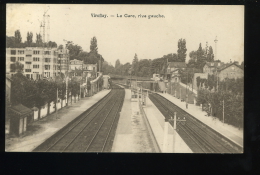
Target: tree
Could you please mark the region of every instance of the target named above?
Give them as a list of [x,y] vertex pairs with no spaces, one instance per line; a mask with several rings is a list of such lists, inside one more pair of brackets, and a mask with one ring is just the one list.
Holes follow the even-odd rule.
[[46,80],[41,80],[41,79],[36,82],[37,91],[35,95],[35,105],[38,109],[38,120],[40,119],[41,113],[41,108],[47,103],[48,99],[47,88],[48,90],[48,81]]
[[53,48],[57,48],[57,43],[55,42],[50,41],[45,45],[48,47]]
[[59,45],[58,48],[60,50],[62,50],[64,48],[63,45]]
[[91,52],[98,53],[97,40],[95,36],[92,38],[91,37],[90,51]]
[[207,54],[207,61],[211,62],[214,61],[214,56],[212,46],[210,46]]
[[121,66],[120,61],[118,58],[115,63],[115,69],[117,69]]
[[244,61],[243,61],[240,66],[244,71]]
[[12,37],[6,36],[6,48],[14,48],[15,46],[15,37],[11,36]]
[[33,42],[33,33],[31,32],[27,32],[27,46],[29,46],[30,47]]
[[12,78],[12,83],[13,81],[11,88],[11,104],[15,105],[18,104],[22,104],[25,98],[25,92],[24,83],[25,85],[28,81],[28,79],[21,73],[17,73],[15,74],[14,74]]
[[72,42],[69,42],[65,45],[67,45],[67,49],[69,50],[69,54],[70,60],[77,59],[78,57],[78,56],[82,50],[82,47],[76,44],[75,46]]
[[36,32],[36,46],[38,47],[42,47],[43,45],[42,37],[41,34],[37,34]]
[[82,61],[86,61],[86,60],[88,57],[89,53],[84,51],[80,52],[77,58],[77,59]]
[[138,73],[139,76],[149,76],[150,72],[150,64],[151,62],[147,59],[143,59],[141,60],[140,60],[138,64],[139,64]]
[[178,57],[178,61],[183,62],[185,62],[186,56],[186,50],[187,52],[186,45],[186,40],[181,38],[180,40],[179,38],[178,45],[178,51],[177,49]]
[[132,62],[133,74],[136,75],[137,75],[138,67],[138,57],[136,53],[135,54],[134,58]]
[[15,33],[15,44],[18,45],[21,43],[22,43],[22,39],[21,35],[20,30],[16,30]]
[[114,73],[115,69],[114,71],[115,68],[111,65],[107,64],[109,63],[105,61],[103,63],[103,74],[108,75],[106,74],[112,73],[110,74]]
[[51,102],[55,101],[57,96],[57,84],[53,81],[46,81],[45,84],[46,82],[45,90],[47,98],[46,100],[48,109],[47,110],[47,115],[51,114],[50,113],[50,108]]

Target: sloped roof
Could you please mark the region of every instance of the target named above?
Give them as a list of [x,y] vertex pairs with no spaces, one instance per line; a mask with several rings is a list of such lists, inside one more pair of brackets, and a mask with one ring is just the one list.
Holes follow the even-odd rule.
[[186,63],[184,62],[168,62],[168,67],[173,68],[186,68]]
[[[218,62],[214,61],[214,62],[206,62],[204,66],[207,65],[209,67],[215,67],[219,68],[223,66],[224,65],[226,65],[222,62]],[[220,63],[220,65],[217,64]],[[211,64],[213,63],[213,65]]]
[[230,64],[227,64],[218,69],[218,71],[221,71],[231,66],[232,65],[234,65],[243,70],[241,67],[242,66],[236,65],[238,64],[234,62]]
[[30,114],[34,113],[33,112],[33,110],[24,106],[25,105],[19,104],[14,106],[13,106],[10,108],[12,112],[13,112],[19,115],[20,116],[24,116]]

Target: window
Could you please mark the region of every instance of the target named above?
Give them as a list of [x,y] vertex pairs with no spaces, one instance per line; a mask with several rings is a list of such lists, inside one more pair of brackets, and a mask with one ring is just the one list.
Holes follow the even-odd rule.
[[12,62],[15,62],[16,61],[16,57],[12,57],[10,58]]
[[24,57],[18,57],[18,61],[24,61]]
[[50,65],[45,65],[45,70],[50,70]]
[[32,57],[32,55],[26,55],[26,57]]
[[51,58],[45,58],[45,62],[50,62]]
[[25,64],[31,64],[31,62],[25,62]]
[[50,55],[51,53],[51,51],[44,51],[45,56],[46,55]]
[[40,54],[40,51],[39,50],[35,50],[34,52],[33,50],[33,54]]
[[25,72],[31,72],[31,69],[25,69]]
[[233,70],[235,70],[235,68],[233,67],[230,68]]
[[39,57],[33,57],[33,61],[40,61]]
[[39,68],[39,65],[33,65],[33,68]]
[[11,50],[11,55],[16,55],[16,50]]
[[18,54],[21,54],[19,55],[24,54],[24,50],[18,50]]

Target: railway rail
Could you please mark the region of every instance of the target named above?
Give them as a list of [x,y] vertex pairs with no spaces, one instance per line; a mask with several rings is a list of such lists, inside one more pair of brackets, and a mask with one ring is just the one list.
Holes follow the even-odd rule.
[[117,125],[125,94],[124,89],[116,85],[112,85],[112,91],[104,97],[94,105],[68,124],[32,151],[37,152],[110,152],[112,148],[113,141]]
[[[178,117],[182,118],[185,117],[186,121],[185,123],[181,122],[177,122],[177,131],[184,141],[190,148],[193,152],[198,153],[242,153],[243,148],[222,135],[206,125],[185,111],[167,99],[155,93],[150,93],[149,96],[151,100],[157,107],[166,118],[174,117],[174,112],[177,112],[177,119]],[[173,125],[173,123],[170,124]]]

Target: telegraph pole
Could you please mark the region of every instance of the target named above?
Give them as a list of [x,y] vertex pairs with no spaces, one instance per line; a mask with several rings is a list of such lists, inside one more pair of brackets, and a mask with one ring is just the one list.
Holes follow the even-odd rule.
[[58,103],[57,105],[58,101],[58,88],[57,88],[56,101],[56,120],[58,117]]
[[224,98],[223,100],[223,125],[224,123]]
[[215,43],[215,60],[217,60],[217,44],[218,40],[217,39],[217,35],[214,41]]

